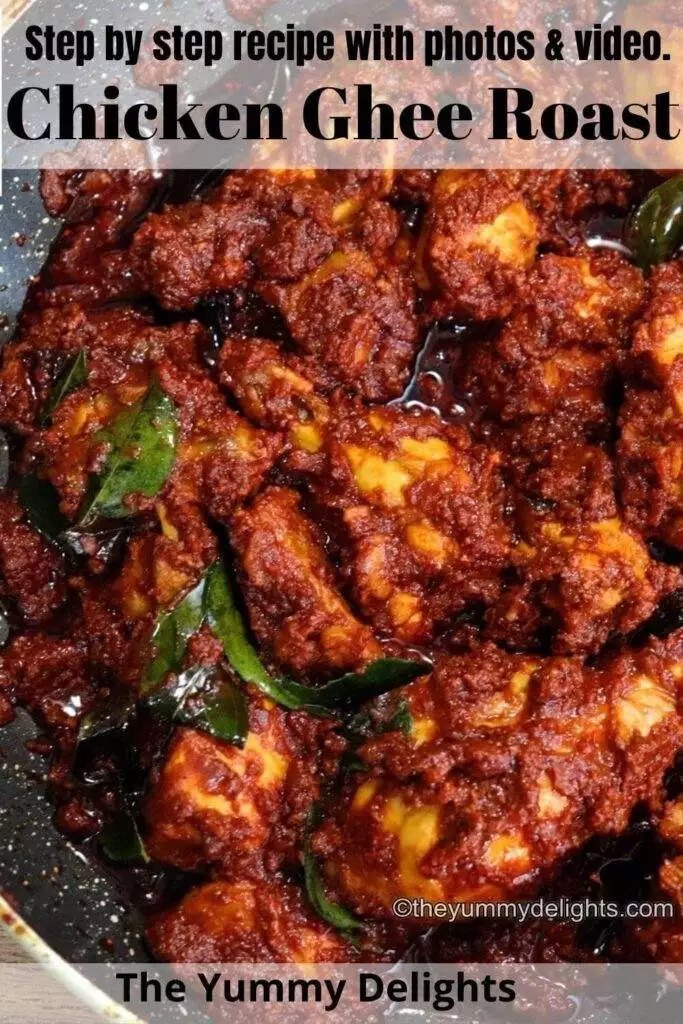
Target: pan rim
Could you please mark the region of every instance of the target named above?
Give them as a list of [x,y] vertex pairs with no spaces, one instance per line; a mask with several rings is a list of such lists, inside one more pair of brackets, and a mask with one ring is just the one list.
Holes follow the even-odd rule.
[[78,968],[78,964],[69,962],[59,955],[21,916],[4,897],[0,895],[0,930],[11,938],[14,943],[33,963],[41,965],[85,1006],[112,1024],[146,1024],[143,1020],[121,1006],[89,980]]

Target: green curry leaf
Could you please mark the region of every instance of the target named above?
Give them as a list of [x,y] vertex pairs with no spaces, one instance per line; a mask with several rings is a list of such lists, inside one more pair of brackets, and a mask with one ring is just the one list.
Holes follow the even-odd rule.
[[355,944],[353,933],[363,929],[363,923],[346,909],[330,900],[326,895],[317,861],[310,848],[311,837],[321,822],[323,815],[323,801],[314,803],[309,814],[304,842],[303,857],[304,877],[307,896],[315,912],[325,921],[340,931],[347,940]]
[[625,228],[625,240],[639,266],[645,270],[674,256],[683,243],[683,174],[669,179],[653,189],[631,215]]
[[[249,731],[247,701],[244,693],[225,675],[219,676],[217,688],[212,692],[198,694],[196,699],[188,706],[186,701],[175,718],[182,723],[190,725],[210,735],[240,748],[244,746]],[[195,693],[189,695],[194,698]]]
[[73,391],[81,387],[87,382],[88,376],[87,351],[83,348],[69,360],[65,368],[58,378],[41,415],[41,421],[44,425],[49,422],[54,412],[64,399]]
[[59,543],[63,534],[70,525],[67,519],[60,510],[58,493],[49,480],[43,478],[34,473],[29,473],[20,480],[18,496],[20,503],[26,512],[29,523],[45,538],[55,543]]
[[413,728],[413,718],[407,701],[401,700],[397,709],[383,731],[389,732],[394,731],[402,731],[406,736],[410,736]]
[[219,667],[196,667],[181,674],[171,685],[158,688],[145,699],[145,707],[170,730],[174,724],[187,724],[238,747],[243,747],[248,733],[248,716],[246,696]]
[[133,813],[126,809],[121,812],[100,831],[98,839],[101,850],[109,860],[115,863],[129,862],[139,860],[148,863],[150,859],[141,836],[136,819]]
[[309,696],[310,707],[308,702],[301,706],[310,710],[315,707],[332,709],[352,706],[372,699],[399,687],[406,685],[415,679],[428,673],[430,669],[429,663],[393,658],[383,658],[371,663],[362,673],[349,673],[320,687],[314,688],[304,687]]
[[216,561],[209,568],[194,589],[173,609],[160,617],[152,637],[154,652],[141,686],[142,695],[148,695],[157,689],[169,673],[181,671],[189,640],[206,622],[223,645],[227,661],[240,679],[255,686],[276,702],[291,710],[304,710],[319,717],[330,717],[412,681],[430,670],[428,663],[394,658],[379,659],[359,673],[349,673],[318,687],[305,686],[292,680],[272,676],[265,667],[249,638],[242,615],[237,606],[231,581],[221,561]]
[[305,883],[308,898],[315,912],[328,923],[340,931],[347,937],[349,932],[357,931],[363,928],[363,923],[346,909],[330,900],[325,894],[317,862],[312,853],[308,849],[304,852],[303,860]]
[[198,583],[172,610],[161,615],[152,635],[152,642],[154,653],[141,684],[141,692],[144,696],[154,690],[170,672],[179,672],[182,668],[189,639],[198,631],[205,619],[205,592],[207,584],[207,573]]
[[236,605],[233,589],[223,566],[219,560],[211,566],[207,574],[206,599],[205,603],[207,620],[215,635],[222,643],[228,662],[243,681],[254,684],[266,692],[274,681],[264,666],[248,638],[242,616]]
[[243,619],[237,607],[231,583],[221,563],[217,562],[208,570],[205,599],[208,624],[223,644],[227,660],[243,681],[255,685],[279,704],[291,710],[305,710],[314,715],[328,717],[336,711],[361,703],[408,683],[430,671],[426,663],[393,658],[378,659],[360,673],[349,673],[320,687],[306,686],[287,679],[276,679],[268,672],[248,638]]
[[114,690],[105,701],[83,717],[80,723],[77,738],[77,742],[79,746],[117,734],[124,733],[130,724],[135,712],[135,697],[132,690]]
[[79,513],[79,524],[88,525],[98,518],[126,518],[132,514],[124,500],[137,493],[152,498],[161,490],[173,468],[178,435],[178,411],[173,401],[163,393],[156,383],[152,383],[147,395],[139,402],[119,415],[112,425],[100,431],[94,438],[108,446],[108,453],[102,470],[93,476]]

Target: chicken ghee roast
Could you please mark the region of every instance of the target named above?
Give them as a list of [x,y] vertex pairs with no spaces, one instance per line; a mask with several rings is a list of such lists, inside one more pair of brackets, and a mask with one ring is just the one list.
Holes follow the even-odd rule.
[[[633,830],[646,829],[655,855],[648,891],[683,903],[683,787],[675,767],[683,736],[683,266],[646,224],[646,257],[590,229],[624,219],[643,234],[643,211],[682,186],[679,179],[636,172],[241,172],[218,176],[190,197],[144,173],[44,173],[41,189],[48,211],[68,218],[41,276],[32,283],[15,339],[1,353],[0,416],[12,452],[9,479],[0,494],[0,715],[9,722],[16,701],[35,713],[53,744],[50,779],[58,827],[77,839],[96,839],[108,859],[145,858],[188,874],[184,897],[150,914],[147,941],[157,958],[198,962],[391,960],[405,955],[433,921],[393,914],[396,898],[461,901],[522,899],[549,892],[596,894],[595,850],[623,848]],[[598,951],[571,924],[463,925],[437,931],[434,959],[683,959],[683,924],[676,920],[624,926]]]

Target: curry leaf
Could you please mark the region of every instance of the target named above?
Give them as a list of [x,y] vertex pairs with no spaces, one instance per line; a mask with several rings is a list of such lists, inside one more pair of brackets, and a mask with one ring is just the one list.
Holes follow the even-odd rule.
[[170,730],[175,723],[187,724],[238,747],[244,746],[248,732],[248,714],[245,694],[219,669],[214,666],[195,668],[183,673],[169,686],[161,687],[150,694],[145,700],[145,707]]
[[42,412],[41,421],[44,424],[48,422],[59,405],[71,392],[82,386],[87,382],[88,376],[87,353],[85,349],[81,349],[76,355],[72,357],[59,377],[47,402]]
[[[137,720],[136,699],[132,690],[120,688],[112,691],[108,697],[84,716],[80,723],[72,766],[73,775],[84,783],[90,785],[98,785],[106,780],[121,784],[123,775],[139,771],[139,760],[137,748],[131,736],[131,732]],[[104,760],[99,759],[102,754],[107,754]]]
[[428,664],[393,658],[377,660],[360,673],[350,673],[319,687],[304,686],[288,679],[275,679],[269,675],[267,681],[248,680],[254,682],[275,701],[292,710],[304,710],[314,715],[324,717],[345,710],[404,685],[429,671]]
[[194,668],[175,677],[170,684],[156,688],[143,698],[143,706],[153,714],[156,719],[170,725],[179,719],[186,701],[193,691],[199,689],[204,685],[206,674],[209,670],[201,668]]
[[178,411],[172,400],[153,382],[145,398],[120,414],[113,424],[94,435],[96,440],[107,445],[109,450],[102,470],[93,476],[79,514],[80,525],[88,525],[98,518],[127,518],[131,513],[124,500],[137,493],[152,498],[161,490],[173,468],[178,435]]
[[303,861],[305,885],[308,898],[315,912],[328,923],[342,932],[345,938],[353,942],[351,933],[356,932],[364,927],[361,921],[344,908],[330,900],[325,893],[317,861],[310,848],[311,836],[321,822],[323,814],[323,805],[324,801],[320,800],[313,804],[309,813],[304,842]]
[[178,721],[192,726],[216,738],[220,739],[240,748],[244,746],[248,733],[248,714],[246,698],[243,692],[227,677],[223,677],[220,681],[217,689],[214,693],[200,694],[198,700],[193,700],[190,708],[185,702],[176,717]]
[[625,240],[639,266],[645,270],[674,256],[683,243],[683,174],[669,179],[653,189],[631,215],[625,228]]
[[426,662],[417,662],[404,659],[384,658],[371,663],[362,673],[349,673],[320,687],[314,688],[305,687],[312,705],[316,705],[322,708],[341,708],[367,701],[409,683],[418,677],[428,674],[431,666]]
[[319,687],[306,686],[287,679],[276,679],[268,672],[248,638],[242,617],[237,607],[231,583],[221,563],[217,562],[208,570],[205,596],[207,621],[223,644],[227,659],[235,671],[244,681],[255,685],[278,703],[291,710],[305,710],[314,715],[329,716],[336,710],[358,704],[403,685],[428,672],[430,667],[425,663],[393,658],[380,659],[370,665],[362,673],[350,673]]
[[402,731],[406,736],[410,736],[413,726],[413,718],[407,701],[401,700],[397,709],[383,731],[389,732],[394,731]]
[[135,711],[135,697],[131,690],[117,690],[112,692],[106,701],[96,707],[82,719],[78,731],[77,742],[79,746],[123,732],[128,728]]
[[146,695],[156,688],[169,672],[179,672],[182,667],[189,638],[203,625],[205,614],[205,593],[208,575],[204,575],[194,589],[187,594],[176,607],[161,616],[152,635],[152,643],[155,653],[147,669],[141,684],[141,692]]
[[362,929],[364,924],[357,918],[344,908],[330,900],[325,894],[316,859],[309,850],[305,850],[303,860],[306,891],[310,902],[316,913],[328,923],[344,934]]
[[278,703],[291,710],[305,710],[314,715],[328,717],[340,710],[345,710],[408,683],[429,671],[428,663],[394,658],[379,659],[360,673],[349,673],[318,687],[305,686],[288,679],[277,679],[269,673],[248,637],[243,618],[237,606],[231,581],[221,562],[217,561],[211,565],[196,587],[172,610],[160,618],[152,637],[155,653],[142,684],[142,694],[148,694],[155,690],[169,673],[181,671],[189,639],[206,622],[223,645],[227,660],[236,673],[244,682],[254,685]]
[[40,477],[35,473],[29,473],[20,480],[18,496],[20,503],[26,512],[29,523],[43,536],[53,542],[60,542],[61,536],[69,526],[69,522],[60,510],[58,493],[49,480]]
[[207,620],[217,638],[222,642],[227,659],[235,671],[245,682],[255,684],[267,692],[269,687],[274,681],[262,663],[256,651],[249,641],[241,614],[236,605],[233,590],[227,574],[221,562],[215,562],[208,572],[205,604]]
[[72,526],[60,509],[60,498],[57,491],[48,479],[43,478],[34,473],[30,473],[20,479],[18,496],[29,523],[44,537],[66,554],[77,558],[88,557],[97,557],[101,562],[105,562],[116,554],[126,536],[125,524],[106,522],[96,523],[88,527]]
[[124,810],[103,828],[98,837],[100,847],[107,858],[113,862],[118,863],[141,860],[148,864],[150,859],[141,836],[135,817],[129,810]]

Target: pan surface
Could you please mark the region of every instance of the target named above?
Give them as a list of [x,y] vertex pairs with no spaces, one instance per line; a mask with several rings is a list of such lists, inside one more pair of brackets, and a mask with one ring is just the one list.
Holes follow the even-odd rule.
[[[148,958],[139,936],[141,929],[140,915],[132,909],[125,882],[107,873],[84,852],[66,840],[53,826],[51,810],[45,790],[46,757],[31,752],[25,744],[36,737],[37,729],[27,714],[19,710],[13,723],[0,730],[0,775],[3,800],[0,809],[0,888],[32,928],[69,961],[144,960]],[[40,269],[61,224],[46,215],[38,193],[37,172],[4,172],[0,218],[2,229],[2,254],[0,260],[0,344],[11,335],[30,277]]]

